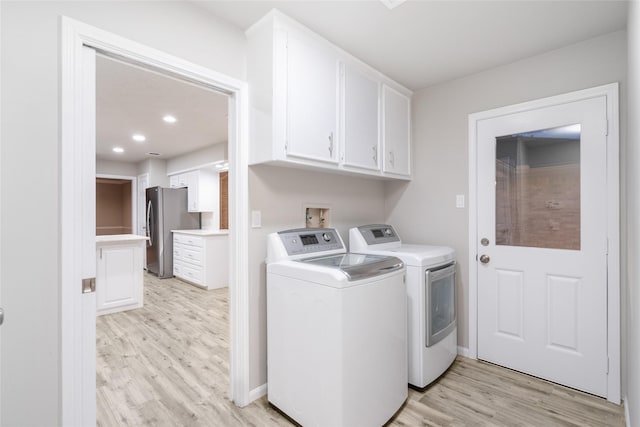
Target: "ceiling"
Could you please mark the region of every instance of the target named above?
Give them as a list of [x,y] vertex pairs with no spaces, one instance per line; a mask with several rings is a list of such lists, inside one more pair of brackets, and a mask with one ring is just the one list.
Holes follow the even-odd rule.
[[[167,159],[215,144],[227,141],[228,122],[227,117],[228,99],[226,95],[176,79],[99,55],[96,62],[96,155],[98,159],[136,163],[149,158]],[[169,113],[178,120],[170,125],[161,119]],[[133,141],[132,135],[137,133],[142,134],[147,138],[144,142]],[[121,147],[125,152],[117,154],[111,150],[115,147]],[[159,153],[159,156],[148,155],[149,152]]]
[[568,0],[542,1],[505,0],[499,1],[409,0],[390,11],[380,0],[333,1],[303,0],[274,1],[222,0],[192,0],[197,4],[244,30],[273,8],[277,8],[355,56],[411,89],[415,90],[478,72],[621,29],[626,28],[627,1]]

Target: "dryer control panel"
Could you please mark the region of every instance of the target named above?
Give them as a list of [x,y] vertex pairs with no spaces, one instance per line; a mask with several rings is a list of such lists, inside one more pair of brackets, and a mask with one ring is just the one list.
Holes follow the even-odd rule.
[[371,224],[357,227],[360,233],[368,245],[374,245],[395,242],[400,242],[400,239],[395,230],[391,225],[385,224]]

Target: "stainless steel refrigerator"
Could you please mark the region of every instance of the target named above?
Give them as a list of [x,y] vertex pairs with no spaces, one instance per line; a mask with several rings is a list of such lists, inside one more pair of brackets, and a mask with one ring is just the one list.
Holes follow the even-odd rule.
[[174,188],[152,187],[146,189],[146,227],[148,240],[146,252],[147,258],[147,268],[148,272],[155,274],[160,278],[168,278],[173,277],[173,238],[171,230],[201,229],[200,214],[187,212],[187,188]]

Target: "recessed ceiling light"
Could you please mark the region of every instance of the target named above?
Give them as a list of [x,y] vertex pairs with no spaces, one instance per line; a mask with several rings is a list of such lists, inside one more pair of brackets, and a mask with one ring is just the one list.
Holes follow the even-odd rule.
[[171,115],[166,115],[163,117],[163,121],[167,123],[174,123],[178,120],[173,116]]
[[140,134],[133,134],[132,139],[135,141],[139,142],[143,142],[147,139],[146,138],[144,135]]
[[121,147],[113,147],[112,151],[116,153],[123,153],[124,151],[125,150]]

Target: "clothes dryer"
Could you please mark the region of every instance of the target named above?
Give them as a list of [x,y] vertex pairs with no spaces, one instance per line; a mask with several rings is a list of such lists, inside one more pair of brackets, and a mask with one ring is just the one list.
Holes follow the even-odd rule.
[[269,235],[267,254],[267,335],[268,400],[298,423],[307,426],[365,426],[384,425],[407,399],[407,334],[406,288],[404,281],[404,265],[399,258],[381,255],[347,253],[341,237],[334,228],[288,230]]
[[408,315],[408,383],[417,388],[424,388],[446,371],[457,355],[457,323],[455,293],[455,251],[449,247],[407,244],[403,244],[395,229],[391,225],[381,224],[371,224],[349,229],[350,250],[354,252],[375,254],[398,257],[405,263],[407,270],[406,276]]

